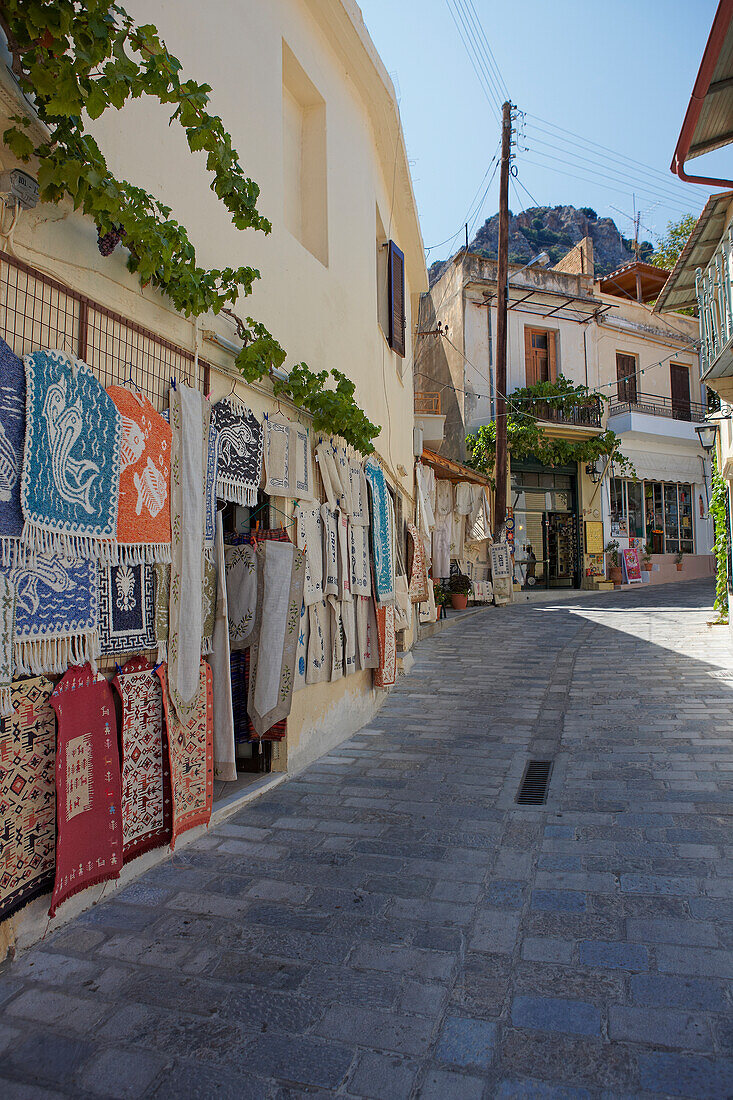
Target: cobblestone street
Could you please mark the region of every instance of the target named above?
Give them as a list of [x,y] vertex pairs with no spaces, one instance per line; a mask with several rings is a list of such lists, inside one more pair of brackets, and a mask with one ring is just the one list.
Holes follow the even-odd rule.
[[[733,833],[733,665],[727,628],[710,628],[712,585],[707,581],[484,611],[420,644],[413,673],[401,680],[375,721],[347,743],[6,966],[0,978],[0,1095],[32,1100],[50,1096],[277,1098],[332,1096],[434,1100],[501,1098],[724,1097],[733,1094]],[[555,763],[546,807],[519,807],[513,801],[528,758],[551,758]]]

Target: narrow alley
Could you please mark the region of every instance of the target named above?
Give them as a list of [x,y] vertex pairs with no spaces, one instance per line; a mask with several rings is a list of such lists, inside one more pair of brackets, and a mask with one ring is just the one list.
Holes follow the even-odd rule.
[[[339,748],[3,968],[0,978],[0,1090],[5,1098],[51,1096],[293,1098],[307,1095],[436,1100],[494,1097],[723,1097],[733,1093],[730,985],[733,978],[733,853],[730,828],[733,805],[733,666],[726,627],[711,627],[711,582],[692,582],[484,611],[420,644],[413,673],[401,679],[375,720]],[[514,800],[528,759],[554,761],[546,805],[518,806]]]

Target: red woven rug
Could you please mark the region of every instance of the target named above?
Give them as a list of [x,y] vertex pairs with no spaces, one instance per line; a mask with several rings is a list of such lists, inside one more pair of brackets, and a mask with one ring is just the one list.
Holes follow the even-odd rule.
[[57,685],[50,699],[58,720],[58,747],[56,763],[56,785],[58,832],[55,882],[49,914],[53,918],[58,906],[66,899],[89,886],[118,877],[122,863],[121,791],[119,757],[114,700],[111,688],[103,676],[93,673],[88,663],[82,667],[72,666]]
[[0,723],[0,920],[6,919],[34,899],[52,889],[54,877],[56,820],[54,769],[56,753],[56,722],[50,699],[54,684],[50,679],[41,676],[12,683],[13,715]]
[[172,826],[171,849],[180,834],[200,824],[208,824],[211,815],[213,796],[213,705],[212,674],[209,665],[202,659],[200,667],[199,691],[192,705],[192,715],[184,724],[180,721],[170,701],[168,689],[167,664],[161,664],[156,670],[162,686],[172,792]]
[[163,708],[162,688],[152,664],[142,657],[132,657],[112,681],[122,700],[122,789],[123,864],[146,852],[167,843],[171,840],[172,806],[169,759],[164,747]]
[[379,667],[374,670],[373,682],[376,687],[384,688],[396,684],[396,639],[394,609],[394,604],[383,607],[377,606],[376,613],[378,633]]

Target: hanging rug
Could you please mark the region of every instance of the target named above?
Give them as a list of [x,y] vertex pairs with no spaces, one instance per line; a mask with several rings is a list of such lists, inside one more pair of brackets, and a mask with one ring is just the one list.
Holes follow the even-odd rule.
[[58,832],[55,881],[49,914],[52,918],[63,901],[91,885],[119,877],[122,860],[121,785],[114,699],[111,689],[104,677],[93,672],[89,664],[79,667],[71,667],[56,687],[50,699],[58,720],[58,746],[56,762],[56,785]]
[[372,501],[372,523],[371,530],[375,587],[378,602],[382,605],[394,603],[394,575],[393,532],[390,510],[391,502],[382,468],[373,458],[368,458],[364,465],[365,476],[370,488]]
[[34,565],[18,565],[5,572],[16,593],[16,615],[14,655],[16,669],[23,673],[37,675],[46,672],[63,673],[70,664],[94,663],[99,655],[99,597],[96,561],[76,561],[38,555]]
[[218,437],[216,481],[217,496],[221,499],[243,506],[255,507],[257,502],[257,495],[261,474],[263,442],[262,426],[254,413],[235,397],[231,395],[219,401],[213,406],[211,424]]
[[374,670],[374,687],[384,688],[394,685],[396,681],[396,646],[395,613],[394,604],[376,608],[377,631],[379,654],[379,665]]
[[171,703],[168,688],[167,666],[163,663],[155,669],[162,687],[172,793],[172,825],[171,848],[182,833],[196,826],[210,823],[213,797],[213,701],[211,668],[201,659],[199,687],[188,718],[182,723]]
[[216,614],[217,584],[217,573],[215,561],[206,558],[204,564],[204,571],[202,587],[202,646],[201,651],[202,655],[208,655],[212,648]]
[[157,646],[158,661],[167,660],[167,647],[169,623],[169,600],[170,578],[170,564],[156,563],[153,568],[154,573],[155,606],[154,629]]
[[12,688],[12,716],[0,722],[0,880],[0,920],[7,919],[37,897],[52,890],[54,878],[56,817],[55,777],[56,739],[55,716],[50,704],[53,682],[45,676],[13,682]]
[[414,524],[408,523],[407,528],[412,540],[413,551],[412,566],[409,585],[409,595],[411,603],[418,603],[428,599],[428,580],[424,544]]
[[21,489],[21,501],[25,521],[23,537],[30,548],[41,553],[56,553],[72,558],[99,558],[106,561],[116,561],[116,545],[120,467],[121,417],[113,402],[87,364],[61,351],[38,351],[25,356],[26,384],[26,436]]
[[12,686],[14,663],[14,650],[16,595],[14,587],[6,576],[0,573],[0,717],[9,717],[12,713]]
[[203,400],[202,404],[204,421],[203,426],[205,445],[205,467],[206,471],[205,490],[205,556],[213,562],[215,537],[216,507],[216,487],[218,440],[217,432],[211,423],[211,406],[208,400]]
[[168,753],[164,751],[163,701],[161,684],[150,662],[139,656],[128,660],[112,681],[122,701],[121,745],[122,749],[121,796],[123,844],[123,864],[148,851],[164,845],[171,840],[172,806]]
[[171,428],[144,395],[119,386],[110,386],[106,389],[121,416],[122,428],[120,454],[119,498],[117,528],[119,560],[124,563],[170,561],[171,526],[170,497]]
[[25,552],[22,548],[23,516],[21,505],[21,479],[24,449],[26,414],[26,384],[23,360],[15,354],[5,341],[0,338],[0,565],[6,566],[14,564],[19,554]]
[[100,651],[103,656],[116,656],[156,649],[154,599],[155,577],[153,567],[147,564],[123,564],[115,566],[99,566],[99,617]]

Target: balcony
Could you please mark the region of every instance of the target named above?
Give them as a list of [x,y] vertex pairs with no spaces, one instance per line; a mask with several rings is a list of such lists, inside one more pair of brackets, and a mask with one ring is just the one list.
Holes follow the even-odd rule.
[[638,393],[623,400],[616,398],[611,399],[609,410],[609,418],[627,413],[639,413],[676,420],[697,423],[705,419],[706,409],[703,403],[674,401],[670,398],[642,393]]
[[414,399],[415,427],[422,431],[422,444],[430,449],[435,450],[440,446],[444,438],[445,416],[441,414],[441,392],[433,392],[415,391]]
[[732,376],[733,370],[733,226],[727,231],[714,253],[704,273],[698,268],[695,281],[699,313],[701,344],[701,377],[705,380]]
[[[544,422],[563,427],[571,427],[586,429],[602,429],[602,411],[601,400],[598,396],[572,406],[560,407],[555,407],[549,402],[540,402],[536,400],[526,403],[526,407],[526,411]],[[510,408],[521,409],[525,404],[521,399],[514,402],[510,395],[509,400]]]

